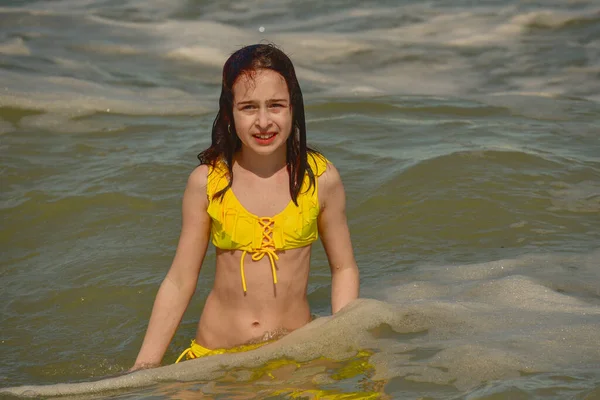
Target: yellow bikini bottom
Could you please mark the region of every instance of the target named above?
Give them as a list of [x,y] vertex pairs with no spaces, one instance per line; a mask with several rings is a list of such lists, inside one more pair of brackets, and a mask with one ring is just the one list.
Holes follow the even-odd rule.
[[[334,391],[316,389],[301,389],[295,388],[279,389],[273,388],[273,395],[285,395],[291,398],[307,397],[328,400],[348,400],[352,399],[371,400],[382,399],[382,393],[378,391],[369,391],[338,393]],[[273,340],[252,344],[242,345],[227,349],[221,348],[212,350],[204,347],[192,340],[190,347],[183,351],[175,363],[179,363],[184,357],[187,360],[221,354],[243,352],[253,350],[275,341]],[[360,351],[357,355],[357,359],[333,376],[334,380],[343,379],[348,379],[363,373],[373,368],[368,362],[368,358],[372,352],[364,351]],[[275,379],[271,372],[283,366],[292,364],[298,368],[302,365],[296,361],[285,359],[269,361],[266,365],[255,370],[252,378],[257,379],[265,375],[273,379]]]
[[231,348],[226,349],[222,348],[212,350],[204,347],[200,345],[194,340],[192,339],[190,347],[183,351],[180,355],[175,362],[176,363],[180,362],[185,356],[186,361],[187,360],[209,356],[227,353],[235,353],[248,351],[256,349],[261,347],[273,341],[268,341],[254,344],[250,344],[242,345]]

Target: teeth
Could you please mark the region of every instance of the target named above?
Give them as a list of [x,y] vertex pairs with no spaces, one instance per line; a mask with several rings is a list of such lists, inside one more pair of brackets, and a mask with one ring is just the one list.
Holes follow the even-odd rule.
[[266,134],[264,135],[254,135],[257,137],[261,139],[268,139],[275,135],[273,134]]

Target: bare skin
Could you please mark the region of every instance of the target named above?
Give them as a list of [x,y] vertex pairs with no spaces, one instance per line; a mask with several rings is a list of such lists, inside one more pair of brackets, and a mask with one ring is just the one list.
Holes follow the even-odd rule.
[[[310,246],[278,252],[279,259],[276,263],[278,283],[274,285],[268,257],[256,261],[247,256],[244,264],[248,291],[243,292],[239,265],[242,251],[225,251],[217,249],[216,274],[213,288],[208,297],[198,325],[196,341],[207,349],[228,348],[292,331],[308,323],[311,317],[306,295],[310,265]],[[242,80],[234,85],[234,115],[236,131],[243,144],[233,163],[234,180],[231,189],[245,209],[258,216],[272,217],[286,208],[291,201],[286,164],[285,142],[290,133],[291,109],[286,83],[276,72],[268,71],[255,75],[251,84]],[[190,176],[183,198],[182,230],[174,260],[169,271],[158,292],[144,341],[132,370],[159,365],[194,292],[209,241],[211,220],[207,212],[209,202],[206,191],[208,167],[203,165],[196,168]],[[332,275],[332,312],[336,313],[347,304],[358,297],[359,275],[352,248],[345,212],[345,195],[339,172],[331,164],[317,180],[320,211],[318,219],[319,233],[328,258]],[[275,137],[267,143],[256,135]]]
[[270,339],[273,334],[292,331],[308,323],[311,319],[310,310],[306,297],[306,287],[308,280],[308,269],[310,254],[310,247],[279,253],[280,260],[276,263],[279,267],[277,285],[273,284],[270,262],[265,258],[257,262],[247,260],[246,273],[248,291],[246,295],[242,292],[239,267],[239,251],[226,253],[220,252],[214,287],[208,298],[198,326],[196,341],[203,346],[209,348],[227,348],[263,338]]
[[[274,285],[269,261],[266,257],[258,261],[253,261],[247,256],[245,260],[245,267],[248,290],[245,294],[242,289],[239,264],[242,251],[225,251],[217,250],[217,263],[214,287],[207,299],[198,327],[196,341],[203,346],[209,348],[227,348],[263,338],[269,339],[273,334],[292,331],[308,323],[311,318],[309,305],[306,297],[310,265],[311,245],[301,248],[278,252],[279,259],[276,263],[277,269],[278,283]],[[251,213],[262,216],[273,216],[282,211],[291,200],[287,186],[287,172],[284,168],[269,178],[261,178],[246,170],[236,161],[234,168],[235,180],[231,188],[242,205]],[[327,196],[327,178],[334,173],[330,169],[319,179],[320,197]],[[320,198],[320,206],[323,210],[326,206]],[[265,199],[255,193],[259,192],[265,194]]]

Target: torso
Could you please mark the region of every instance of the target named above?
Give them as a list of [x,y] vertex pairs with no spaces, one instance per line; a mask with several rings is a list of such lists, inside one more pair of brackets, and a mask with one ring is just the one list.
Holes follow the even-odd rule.
[[257,261],[246,260],[246,279],[249,289],[245,294],[241,289],[240,266],[241,251],[222,251],[217,248],[217,260],[215,280],[213,288],[207,299],[198,327],[196,341],[203,346],[211,349],[232,347],[249,342],[269,338],[273,335],[290,332],[310,322],[310,310],[306,296],[306,292],[309,272],[311,247],[307,247],[279,252],[278,269],[278,283],[273,285],[270,262],[267,258]]
[[[276,252],[279,258],[276,262],[278,283],[274,285],[270,260],[266,256],[257,261],[251,260],[251,254],[247,254],[244,262],[245,278],[248,289],[245,293],[241,288],[240,260],[243,252],[239,250],[225,250],[217,248],[215,281],[213,288],[208,297],[198,325],[196,340],[199,344],[209,349],[228,348],[246,343],[272,338],[294,330],[308,323],[311,318],[310,310],[306,295],[310,265],[311,245]],[[268,178],[260,178],[234,165],[234,181],[230,189],[246,211],[257,216],[272,217],[290,206],[291,199],[289,191],[288,174],[285,169]]]

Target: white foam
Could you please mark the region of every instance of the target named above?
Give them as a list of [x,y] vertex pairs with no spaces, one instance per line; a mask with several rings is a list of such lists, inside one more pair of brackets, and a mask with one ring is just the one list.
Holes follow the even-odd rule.
[[[158,13],[157,22],[130,22],[111,19],[88,12],[93,2],[83,6],[64,0],[52,12],[73,15],[80,14],[82,19],[101,31],[106,30],[115,39],[113,43],[105,43],[100,36],[76,47],[92,56],[99,54],[132,56],[123,63],[134,62],[134,56],[141,55],[145,57],[196,63],[219,70],[228,55],[242,46],[264,40],[275,40],[294,60],[300,79],[318,85],[326,96],[375,96],[383,94],[395,94],[458,95],[481,89],[487,82],[486,73],[478,70],[470,60],[457,53],[455,47],[476,46],[502,46],[512,54],[517,65],[522,51],[520,41],[531,25],[544,21],[545,26],[555,27],[577,18],[583,18],[583,11],[563,11],[551,9],[522,13],[517,9],[508,7],[502,9],[486,7],[446,10],[442,14],[438,10],[420,6],[408,6],[363,8],[357,7],[319,15],[307,21],[293,21],[273,22],[265,26],[265,33],[259,33],[255,27],[247,29],[208,20],[210,16],[230,15],[232,11],[208,10],[207,19],[195,21],[169,20],[167,14],[183,7],[183,3],[166,6],[158,0],[149,4],[131,0],[128,4],[146,14]],[[567,68],[538,77],[513,77],[510,83],[515,89],[514,93],[533,93],[543,96],[555,96],[573,92],[592,93],[594,86],[591,79],[594,70]],[[369,26],[362,22],[393,14],[393,12],[426,19],[417,23],[408,22],[398,27],[381,29],[368,27],[354,32],[339,33],[322,30],[329,25],[352,17],[361,26]],[[362,66],[371,58],[377,61],[367,72]],[[209,79],[211,84],[218,79],[219,73],[214,71],[215,80]],[[429,55],[428,46],[434,46],[434,52]],[[479,57],[493,57],[486,53]],[[163,6],[166,11],[156,11]]]
[[0,54],[9,55],[25,56],[29,56],[31,53],[30,49],[26,46],[21,38],[14,38],[3,43],[0,43]]
[[[305,34],[299,35],[294,35],[293,44],[293,48],[289,50],[292,56],[299,58],[304,61],[324,63],[330,63],[345,59],[353,54],[372,50],[372,46],[366,43],[362,43],[358,40],[349,40],[348,35],[334,34],[330,33],[326,34],[321,33],[317,34]],[[289,43],[287,47],[292,43],[283,35],[284,43]]]
[[559,28],[574,20],[583,17],[580,13],[558,10],[542,10],[534,11],[517,15],[511,18],[510,24],[517,26],[524,27],[534,26],[542,28]]
[[152,38],[149,43],[135,47],[119,45],[94,44],[86,45],[87,49],[112,54],[151,54],[157,57],[197,62],[221,68],[229,55],[239,48],[260,40],[260,36],[253,32],[216,22],[208,21],[182,21],[168,20],[152,24],[116,21],[96,16],[88,16],[87,18],[97,24],[122,30],[124,35],[141,35],[147,38]]
[[216,48],[201,46],[192,46],[190,47],[181,47],[167,53],[167,57],[175,59],[180,59],[190,61],[194,61],[210,65],[218,68],[222,67],[229,55],[226,53]]
[[110,55],[120,55],[133,56],[140,55],[146,53],[142,49],[131,45],[123,44],[117,44],[95,43],[94,42],[79,46],[80,49],[91,53],[94,53]]
[[[398,275],[398,282],[383,292],[380,287],[364,290],[388,301],[363,299],[356,301],[334,316],[320,318],[274,343],[251,352],[216,356],[89,383],[7,388],[3,392],[27,396],[40,396],[94,393],[109,389],[142,387],[166,380],[199,382],[219,379],[233,369],[237,371],[259,367],[269,360],[285,358],[306,362],[322,357],[339,361],[350,359],[358,350],[366,348],[376,350],[369,360],[375,369],[374,381],[396,378],[412,381],[454,386],[460,390],[469,390],[491,380],[516,378],[522,374],[561,370],[565,368],[591,368],[600,361],[600,350],[597,340],[600,335],[600,302],[589,301],[584,297],[587,284],[598,286],[600,271],[596,267],[600,251],[581,256],[535,255],[487,263],[453,266],[421,266]],[[576,276],[586,277],[586,282],[571,282],[570,293],[556,291],[574,266],[580,269]],[[320,369],[318,382],[326,382],[331,378]],[[298,373],[311,379],[315,369]],[[394,334],[385,333],[379,337],[388,325]]]
[[73,114],[54,112],[37,115],[28,116],[21,119],[19,123],[20,128],[31,130],[50,130],[54,132],[74,134],[77,133],[85,133],[102,131],[106,132],[124,127],[114,122],[96,122],[76,119],[86,114]]
[[522,26],[514,23],[504,23],[505,19],[503,15],[496,10],[480,8],[475,11],[456,11],[433,16],[423,22],[406,25],[391,29],[381,30],[373,30],[368,33],[369,37],[379,37],[391,42],[406,44],[411,43],[444,44],[466,46],[485,44],[497,44],[513,42],[522,32]]
[[[160,368],[140,371],[121,377],[105,379],[100,381],[75,384],[63,384],[43,386],[28,386],[0,389],[0,394],[11,394],[26,397],[88,394],[123,388],[137,388],[149,385],[159,381],[170,380],[186,381],[213,380],[224,375],[224,370],[236,367],[252,368],[257,367],[274,358],[288,357],[299,361],[315,359],[320,354],[335,360],[342,360],[355,355],[361,343],[369,336],[368,330],[382,323],[391,323],[396,318],[391,308],[384,304],[375,301],[363,300],[357,302],[335,318],[320,318],[274,343],[250,352],[222,355],[189,361]],[[351,325],[354,329],[347,331],[347,335],[340,336],[341,329],[348,329]],[[363,314],[359,321],[355,320],[357,313]]]
[[36,116],[28,117],[25,122],[43,120],[45,124],[53,118],[57,119],[59,124],[72,117],[86,115],[98,112],[112,112],[135,115],[196,115],[213,109],[206,100],[203,104],[193,95],[177,89],[164,88],[138,88],[114,87],[80,79],[54,76],[38,77],[28,77],[10,72],[3,72],[7,78],[4,91],[0,92],[0,104],[7,106],[53,112],[57,116]]
[[[43,2],[36,2],[12,11],[24,11],[35,13],[44,13],[48,15],[67,14],[90,14],[96,12],[100,9],[110,9],[110,6],[103,4],[97,0],[56,0],[51,3]],[[118,4],[122,7],[131,10],[135,10],[144,15],[151,15],[157,18],[165,17],[175,8],[185,4],[185,0],[126,0]],[[0,9],[1,12],[12,9],[7,9]]]

